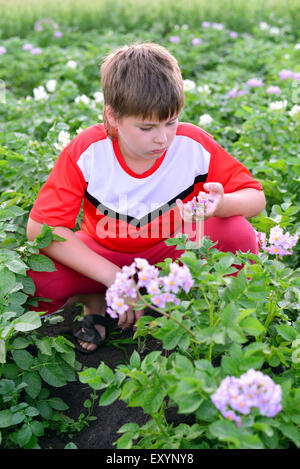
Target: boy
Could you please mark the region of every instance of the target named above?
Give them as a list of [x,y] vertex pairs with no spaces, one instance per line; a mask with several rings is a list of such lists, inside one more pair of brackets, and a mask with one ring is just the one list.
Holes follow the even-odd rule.
[[[182,253],[167,245],[163,241],[172,236],[179,228],[184,209],[183,204],[189,201],[202,190],[207,191],[215,201],[206,215],[204,231],[217,245],[220,250],[234,252],[238,250],[257,252],[255,233],[246,219],[260,213],[266,204],[261,184],[253,179],[248,170],[220,147],[211,136],[196,126],[177,122],[184,103],[182,76],[176,60],[164,47],[150,43],[122,47],[107,57],[101,67],[102,88],[104,96],[104,125],[98,124],[80,133],[61,153],[29,216],[27,234],[29,241],[36,238],[44,222],[55,228],[55,233],[66,238],[65,242],[53,242],[42,251],[55,262],[57,271],[49,273],[28,272],[36,284],[36,296],[52,299],[52,303],[40,302],[37,310],[51,313],[60,308],[81,301],[84,305],[84,319],[81,331],[76,334],[82,351],[92,352],[108,338],[110,322],[106,314],[105,291],[114,281],[122,266],[131,264],[135,257],[143,257],[152,265],[170,256],[174,261]],[[143,314],[131,308],[119,318],[118,325],[125,329],[133,324]],[[79,232],[72,231],[83,199],[84,222]]]

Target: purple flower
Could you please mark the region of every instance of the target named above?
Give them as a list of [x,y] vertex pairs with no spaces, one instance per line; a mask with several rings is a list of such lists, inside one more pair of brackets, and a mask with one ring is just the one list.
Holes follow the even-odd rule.
[[281,90],[279,86],[272,86],[268,87],[266,91],[268,95],[269,94],[277,94],[277,95],[281,93]]
[[2,55],[6,53],[7,51],[7,50],[4,46],[0,46],[0,55]]
[[43,29],[42,25],[37,22],[36,22],[34,26],[35,31],[39,32],[43,31]]
[[238,33],[234,31],[231,31],[229,34],[230,38],[237,38],[238,37]]
[[180,37],[178,36],[171,36],[169,40],[170,40],[171,43],[179,43],[180,41]]
[[297,244],[299,238],[298,234],[292,235],[288,233],[284,233],[282,228],[280,226],[276,226],[271,228],[269,238],[267,241],[265,233],[259,233],[262,246],[261,246],[263,250],[269,254],[282,256],[287,255],[291,255],[293,247]]
[[[151,302],[159,307],[164,308],[167,302],[178,305],[179,301],[174,294],[178,292],[180,288],[188,293],[194,282],[189,270],[187,266],[180,266],[175,262],[170,264],[170,272],[168,276],[163,277],[159,277],[159,269],[149,264],[146,259],[136,258],[134,262],[129,266],[123,266],[122,271],[117,273],[115,281],[106,291],[107,313],[114,317],[125,312],[129,308],[129,304],[125,298],[131,298],[136,299],[137,295],[137,290],[142,287],[146,287],[148,295],[152,295]],[[138,280],[136,284],[136,276]]]
[[202,26],[203,28],[207,28],[211,26],[211,23],[206,21],[204,21],[203,23],[202,21]]
[[30,50],[30,52],[33,56],[34,55],[38,55],[42,53],[42,49],[37,47],[33,48]]
[[234,87],[233,89],[228,92],[228,96],[234,98],[237,96],[237,87]]
[[295,72],[293,78],[296,80],[300,80],[300,72],[296,72],[296,74]]
[[281,405],[282,391],[280,386],[275,384],[273,380],[268,376],[259,371],[255,371],[254,369],[250,369],[238,378],[234,377],[227,377],[221,382],[219,387],[214,394],[212,394],[211,399],[214,404],[220,411],[225,418],[236,422],[241,426],[241,415],[248,415],[252,408],[259,408],[260,414],[272,418],[282,409]]
[[53,36],[59,38],[63,36],[63,33],[62,32],[57,30],[58,31],[55,31],[53,35],[55,35]]
[[32,50],[33,46],[33,45],[29,43],[25,43],[22,47],[23,50],[25,51]]
[[247,81],[247,85],[250,87],[262,87],[263,85],[263,84],[262,80],[255,77],[253,78],[252,78]]
[[190,201],[185,204],[191,209],[192,213],[192,215],[197,215],[198,210],[204,210],[205,212],[205,208],[211,203],[214,203],[214,199],[211,199],[208,194],[202,191],[200,191],[197,197],[195,197]]
[[151,298],[151,302],[155,305],[161,308],[164,308],[166,303],[164,298],[163,295],[156,295]]
[[202,42],[200,38],[195,38],[192,40],[192,44],[195,46],[200,45]]
[[279,76],[281,80],[285,80],[289,78],[293,78],[294,77],[294,73],[290,70],[286,70],[284,69],[279,72]]

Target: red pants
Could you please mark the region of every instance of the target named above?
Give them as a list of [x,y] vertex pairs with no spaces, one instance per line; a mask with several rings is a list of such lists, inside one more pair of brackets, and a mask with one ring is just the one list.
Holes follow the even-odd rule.
[[[57,262],[52,259],[54,262],[57,270],[53,272],[36,272],[31,270],[27,272],[34,282],[36,286],[35,296],[53,300],[50,302],[39,301],[39,307],[31,307],[32,310],[40,311],[49,314],[53,313],[64,306],[64,305],[70,297],[81,294],[103,293],[107,290],[104,285],[86,277],[64,265]],[[226,218],[218,218],[214,217],[204,222],[204,235],[209,236],[212,241],[219,243],[214,247],[221,251],[234,253],[239,250],[246,253],[249,249],[254,254],[258,254],[258,246],[254,230],[248,221],[240,215]],[[111,251],[101,245],[83,232],[79,231],[75,233],[89,248],[121,268],[122,266],[131,264],[136,257],[144,258],[152,265],[162,261],[168,257],[174,260],[181,256],[183,251],[175,249],[175,246],[167,246],[165,242],[161,242],[145,251],[137,253],[126,253]]]

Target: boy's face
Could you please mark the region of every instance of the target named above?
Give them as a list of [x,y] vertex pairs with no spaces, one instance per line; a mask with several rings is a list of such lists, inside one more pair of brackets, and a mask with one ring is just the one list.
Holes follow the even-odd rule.
[[120,149],[125,160],[129,160],[138,164],[139,162],[146,161],[154,163],[156,159],[160,158],[163,154],[170,146],[173,141],[176,134],[178,123],[178,115],[163,121],[160,121],[156,119],[149,119],[143,120],[137,117],[123,117],[117,121],[118,135],[118,141]]

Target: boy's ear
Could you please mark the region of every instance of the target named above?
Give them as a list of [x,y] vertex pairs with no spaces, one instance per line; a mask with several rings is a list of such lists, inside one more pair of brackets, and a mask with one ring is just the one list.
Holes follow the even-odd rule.
[[111,127],[116,127],[118,123],[118,121],[117,117],[115,113],[112,109],[111,106],[107,105],[105,108],[105,112],[106,118],[108,122]]

